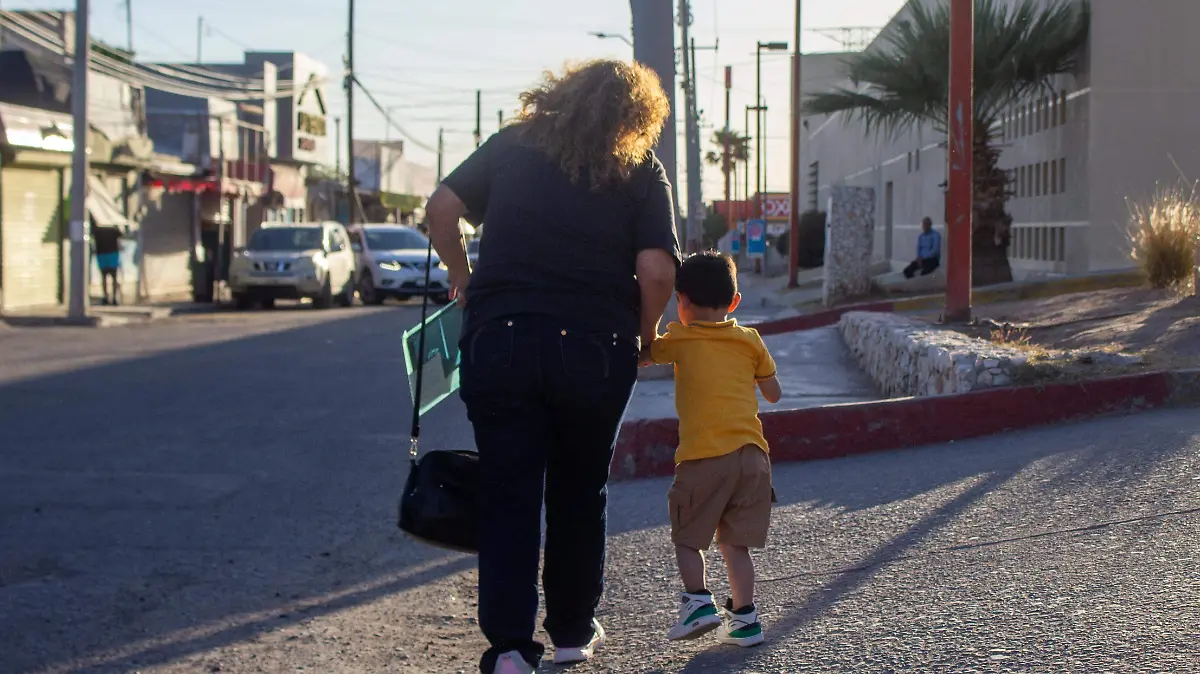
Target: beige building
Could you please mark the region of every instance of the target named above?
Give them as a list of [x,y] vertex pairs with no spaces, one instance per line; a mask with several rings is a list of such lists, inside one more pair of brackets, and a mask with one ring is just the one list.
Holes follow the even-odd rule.
[[[1000,165],[1011,172],[1014,195],[1008,204],[1015,223],[1009,255],[1017,279],[1131,267],[1127,199],[1146,199],[1158,186],[1176,183],[1182,177],[1200,180],[1200,135],[1192,113],[1200,103],[1200,72],[1186,65],[1200,61],[1200,43],[1192,34],[1200,21],[1200,3],[1171,0],[1093,0],[1089,44],[1077,73],[1057,78],[1053,91],[1011,108],[999,130],[1003,149]],[[891,139],[868,133],[861,121],[840,115],[806,117],[802,164],[807,173],[802,204],[824,210],[830,186],[844,184],[876,188],[877,202],[874,257],[899,269],[914,257],[920,219],[928,214],[944,232],[944,185],[947,178],[946,137],[925,126]],[[828,88],[829,80],[813,81],[805,74],[805,94]],[[883,34],[906,16],[912,3],[931,0],[912,0],[891,22]],[[826,63],[829,55],[805,55],[806,71],[813,56]],[[884,42],[878,38],[867,49],[883,49]]]

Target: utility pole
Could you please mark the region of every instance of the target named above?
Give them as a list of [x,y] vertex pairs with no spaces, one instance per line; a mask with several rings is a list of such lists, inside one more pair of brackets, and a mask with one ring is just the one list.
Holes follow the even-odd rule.
[[482,137],[481,120],[481,90],[476,90],[476,123],[474,133],[475,148],[478,148],[481,144]]
[[438,131],[437,150],[437,183],[440,184],[443,178],[443,167],[444,145],[444,129],[440,127]]
[[732,209],[731,192],[731,131],[730,114],[732,79],[732,66],[725,66],[725,115],[723,159],[727,227],[730,231],[735,228]]
[[340,177],[341,171],[341,117],[334,117],[335,127],[335,176]]
[[202,63],[203,62],[202,53],[202,46],[204,26],[204,20],[203,16],[199,16],[197,22],[196,60],[197,64]]
[[685,131],[687,151],[686,155],[688,204],[687,215],[687,243],[689,252],[698,252],[702,242],[701,215],[703,211],[702,182],[700,159],[700,145],[696,90],[694,84],[694,57],[687,47],[695,43],[689,36],[692,19],[688,0],[680,0],[679,14],[682,36],[683,65],[685,105]]
[[132,60],[134,51],[133,42],[132,6],[132,0],[125,0],[125,8],[127,35],[127,48],[130,53],[130,57]]
[[73,120],[73,137],[72,178],[70,194],[70,287],[68,313],[70,321],[81,322],[86,320],[88,308],[89,273],[89,235],[86,212],[87,179],[89,170],[87,150],[89,130],[87,102],[87,88],[90,57],[89,18],[89,0],[76,0],[75,31],[75,43],[71,97]]
[[497,111],[498,125],[498,129],[503,127],[504,123],[504,113],[502,109]]
[[799,240],[800,202],[801,176],[802,122],[802,67],[801,44],[802,22],[802,0],[796,0],[796,12],[795,16],[792,73],[791,106],[790,190],[789,227],[789,273],[788,288],[798,288]]
[[346,71],[345,77],[347,132],[347,187],[348,209],[348,224],[353,225],[356,220],[357,199],[355,169],[354,128],[354,54],[355,4],[354,0],[348,0],[348,17]]
[[946,309],[944,317],[945,322],[967,321],[971,319],[973,200],[974,43],[974,0],[950,0],[950,61],[948,127],[948,253]]

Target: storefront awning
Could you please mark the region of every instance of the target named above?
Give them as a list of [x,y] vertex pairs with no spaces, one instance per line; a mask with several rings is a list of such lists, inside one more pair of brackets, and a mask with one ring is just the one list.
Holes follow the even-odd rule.
[[99,177],[88,175],[88,192],[85,203],[89,214],[97,226],[108,227],[127,227],[129,222],[106,189]]
[[73,123],[69,116],[49,111],[26,107],[0,103],[0,142],[15,147],[61,152],[71,152],[73,148]]

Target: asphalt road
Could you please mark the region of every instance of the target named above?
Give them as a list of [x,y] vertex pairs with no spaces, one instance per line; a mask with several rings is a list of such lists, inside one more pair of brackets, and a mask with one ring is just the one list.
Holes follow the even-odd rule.
[[[394,529],[395,502],[404,476],[409,425],[398,336],[416,317],[412,307],[200,316],[111,329],[11,329],[0,332],[0,672],[429,672],[472,672],[482,645],[473,618],[474,560],[406,542]],[[608,595],[601,609],[612,640],[597,661],[571,672],[1200,672],[1200,412],[1180,409],[907,451],[776,468],[777,506],[770,549],[759,554],[761,608],[769,643],[748,653],[698,642],[680,646],[666,643],[677,588],[666,535],[665,480],[614,485]],[[456,399],[426,419],[426,445],[470,447],[470,432]],[[725,594],[715,557],[710,564],[714,592]]]

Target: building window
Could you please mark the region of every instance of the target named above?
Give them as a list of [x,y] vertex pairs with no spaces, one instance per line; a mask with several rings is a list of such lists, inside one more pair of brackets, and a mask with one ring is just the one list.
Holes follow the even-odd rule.
[[1042,166],[1040,163],[1034,165],[1034,172],[1033,170],[1034,178],[1034,187],[1033,192],[1034,196],[1042,196]]
[[1021,166],[1018,170],[1018,183],[1017,196],[1022,198],[1026,196],[1026,166]]
[[1060,158],[1059,162],[1060,164],[1059,169],[1060,191],[1064,193],[1068,190],[1067,181],[1067,166],[1065,158]]
[[1064,91],[1059,94],[1060,99],[1059,106],[1059,121],[1060,125],[1065,125],[1067,122],[1067,93]]
[[920,149],[918,148],[914,154],[914,166],[915,166],[914,170],[918,172],[920,171]]
[[1058,194],[1062,192],[1058,181],[1059,176],[1058,167],[1058,162],[1056,161],[1049,162],[1051,194]]
[[1047,195],[1051,194],[1050,180],[1050,173],[1049,166],[1050,162],[1043,162],[1041,170],[1042,180],[1042,194]]

